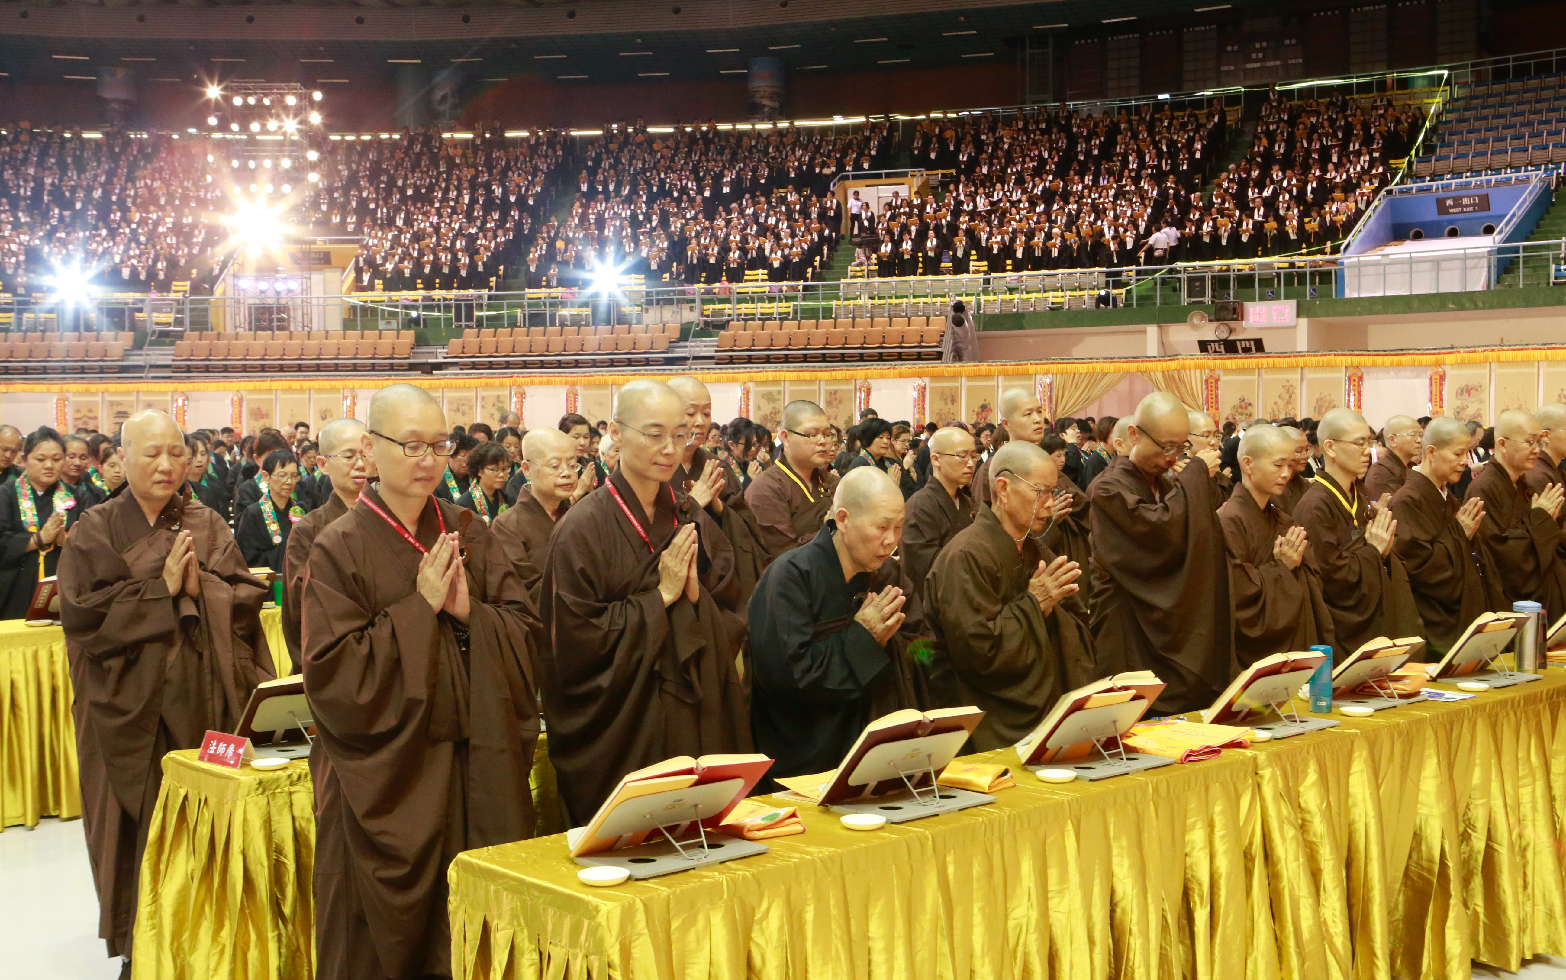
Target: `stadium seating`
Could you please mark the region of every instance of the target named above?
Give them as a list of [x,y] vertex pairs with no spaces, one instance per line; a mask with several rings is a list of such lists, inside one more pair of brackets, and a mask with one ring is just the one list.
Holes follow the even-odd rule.
[[529,327],[464,330],[463,336],[449,340],[442,364],[445,369],[577,368],[582,367],[643,366],[672,363],[688,355],[671,352],[670,344],[680,336],[680,324],[657,324]]
[[133,347],[134,335],[128,332],[95,332],[16,331],[0,334],[0,374],[115,374],[123,369],[125,352]]
[[728,322],[718,337],[715,359],[719,364],[802,362],[806,360],[843,361],[910,361],[939,359],[945,324],[944,316],[838,317],[828,320],[736,320]]
[[1446,104],[1432,152],[1413,161],[1413,173],[1416,178],[1440,177],[1566,164],[1566,75],[1553,75],[1473,84],[1462,89]]
[[229,332],[219,333],[192,333],[174,344],[173,370],[177,373],[241,372],[267,368],[290,372],[319,371],[407,370],[415,341],[414,331],[283,331],[272,333]]

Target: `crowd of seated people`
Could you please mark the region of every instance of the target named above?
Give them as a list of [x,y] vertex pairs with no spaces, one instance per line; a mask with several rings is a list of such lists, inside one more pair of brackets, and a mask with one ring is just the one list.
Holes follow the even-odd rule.
[[645,276],[649,282],[697,284],[740,283],[750,274],[768,281],[803,281],[818,278],[838,239],[842,222],[841,205],[829,189],[838,175],[882,166],[892,143],[887,123],[867,123],[851,134],[804,128],[718,131],[715,127],[676,127],[673,133],[649,133],[642,124],[607,132],[605,138],[587,149],[577,184],[578,197],[566,221],[547,225],[525,263],[528,286],[554,285],[562,276],[606,266]]
[[205,153],[196,142],[161,134],[135,137],[110,131],[99,138],[83,138],[80,132],[10,129],[0,136],[0,291],[14,295],[49,291],[51,278],[62,268],[88,271],[94,285],[108,292],[170,292],[175,282],[207,279],[217,272],[211,252],[227,236],[214,217],[222,189],[206,181]]
[[446,139],[433,126],[389,140],[331,142],[317,182],[304,205],[317,227],[338,234],[363,238],[355,267],[356,290],[489,289],[496,285],[531,238],[550,205],[552,178],[566,151],[564,134],[544,132],[521,138],[505,138],[497,128],[481,128],[472,139]]
[[1227,123],[1219,108],[1181,112],[1144,106],[1101,117],[1067,109],[1027,116],[981,115],[925,122],[913,139],[910,154],[913,165],[953,171],[944,200],[893,198],[876,214],[866,209],[855,240],[866,248],[869,271],[877,277],[936,274],[937,269],[963,275],[979,261],[991,272],[1018,272],[1120,265],[1135,262],[1139,247],[1171,218],[1201,209],[1200,186],[1226,136]]

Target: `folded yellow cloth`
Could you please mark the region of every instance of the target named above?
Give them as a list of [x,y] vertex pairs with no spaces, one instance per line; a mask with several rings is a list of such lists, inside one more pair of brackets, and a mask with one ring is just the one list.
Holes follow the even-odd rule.
[[1223,748],[1247,748],[1252,732],[1248,728],[1187,722],[1168,723],[1154,722],[1139,724],[1121,741],[1126,749],[1146,754],[1175,759],[1182,763],[1202,761],[1217,757]]
[[982,764],[958,760],[951,763],[946,767],[936,782],[942,786],[989,794],[1016,786],[1008,767],[990,764]]
[[717,829],[731,836],[738,836],[750,840],[758,840],[804,833],[807,828],[799,818],[796,807],[771,807],[757,801],[747,799],[738,803]]

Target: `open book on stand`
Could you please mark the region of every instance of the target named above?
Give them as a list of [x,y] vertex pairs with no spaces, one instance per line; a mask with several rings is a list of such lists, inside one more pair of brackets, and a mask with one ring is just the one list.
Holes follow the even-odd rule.
[[1119,741],[1149,711],[1166,685],[1150,671],[1125,672],[1092,682],[1060,697],[1040,724],[1014,747],[1023,766],[1033,771],[1048,767],[1073,771],[1079,779],[1090,781],[1170,764],[1176,760],[1126,751]]
[[1326,654],[1307,650],[1274,654],[1263,658],[1241,671],[1211,707],[1200,712],[1204,723],[1224,725],[1240,725],[1269,732],[1275,739],[1335,726],[1339,723],[1328,718],[1302,717],[1294,706],[1294,697],[1327,658]]
[[1528,615],[1509,612],[1489,612],[1481,614],[1471,623],[1438,663],[1425,665],[1431,680],[1452,683],[1463,681],[1483,682],[1493,689],[1541,679],[1539,674],[1514,672],[1508,668],[1500,655],[1512,644],[1519,630],[1527,624]]

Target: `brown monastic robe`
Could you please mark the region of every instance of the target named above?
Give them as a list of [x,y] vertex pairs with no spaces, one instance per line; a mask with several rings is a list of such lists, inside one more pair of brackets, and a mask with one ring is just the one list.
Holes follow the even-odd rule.
[[961,488],[955,499],[933,475],[926,485],[909,497],[905,506],[905,523],[898,551],[906,577],[922,595],[928,573],[937,555],[955,535],[972,523],[976,506],[968,488]]
[[1277,501],[1284,513],[1293,515],[1299,502],[1311,486],[1311,481],[1299,473],[1295,473],[1291,477],[1283,492],[1279,497]]
[[1104,674],[1096,664],[1087,608],[1078,594],[1066,597],[1046,616],[1027,587],[1040,562],[1052,562],[1057,555],[1030,535],[1020,549],[988,506],[938,556],[928,578],[926,616],[937,636],[937,655],[955,676],[959,704],[973,704],[987,711],[971,739],[972,750],[983,751],[1013,745],[1033,730],[1061,695]]
[[[610,478],[619,500],[604,485],[585,496],[558,524],[544,575],[541,609],[545,632],[542,679],[551,759],[558,773],[561,797],[574,824],[585,824],[624,774],[674,756],[750,751],[751,739],[746,701],[734,660],[745,635],[744,617],[732,612],[738,592],[732,554],[710,518],[687,497],[677,503],[668,484],[660,485],[651,520],[625,479],[618,472]],[[682,596],[666,609],[658,590],[659,558],[680,524],[698,524],[700,592],[696,604]]]
[[1043,543],[1048,549],[1077,563],[1082,571],[1079,595],[1086,597],[1092,595],[1092,582],[1091,504],[1087,494],[1062,473],[1059,477],[1055,492],[1072,495],[1072,509],[1065,518],[1050,525],[1043,535]]
[[1216,485],[1199,461],[1159,476],[1156,489],[1128,457],[1117,457],[1091,485],[1093,560],[1092,624],[1100,676],[1135,669],[1153,670],[1167,685],[1154,710],[1167,715],[1209,707],[1236,672],[1226,551],[1217,517]]
[[1465,499],[1480,497],[1484,502],[1484,516],[1474,540],[1482,545],[1499,573],[1499,581],[1509,610],[1512,601],[1530,600],[1542,603],[1549,623],[1566,613],[1566,569],[1556,555],[1563,537],[1561,525],[1544,510],[1532,507],[1532,495],[1526,486],[1526,474],[1514,482],[1498,460],[1492,460],[1472,479]]
[[[1523,482],[1531,501],[1532,496],[1541,492],[1548,486],[1553,484],[1566,486],[1566,478],[1557,462],[1551,459],[1546,452],[1541,451],[1534,467],[1523,476]],[[1566,533],[1563,533],[1561,541],[1557,546],[1557,560],[1566,562]],[[1566,531],[1566,506],[1563,506],[1556,522]]]
[[559,502],[556,517],[552,519],[525,484],[518,494],[517,502],[496,518],[490,526],[492,534],[511,561],[536,607],[539,603],[539,594],[542,582],[542,570],[547,562],[553,530],[571,506],[569,499]]
[[1445,653],[1479,613],[1505,609],[1499,577],[1478,542],[1482,529],[1470,541],[1456,517],[1457,501],[1449,494],[1444,497],[1434,483],[1416,468],[1411,468],[1403,487],[1391,498],[1391,508],[1397,522],[1395,552],[1405,565],[1429,648],[1430,661]]
[[1234,647],[1242,668],[1274,653],[1306,650],[1314,644],[1332,645],[1333,636],[1331,617],[1322,597],[1321,578],[1308,552],[1294,570],[1273,555],[1275,540],[1295,524],[1289,514],[1283,511],[1274,497],[1262,509],[1242,482],[1218,512],[1228,554],[1230,592],[1235,618]]
[[[268,590],[251,574],[222,517],[198,502],[172,498],[154,525],[149,525],[127,482],[104,503],[86,512],[68,536],[57,573],[74,696],[72,713],[76,731],[85,833],[100,903],[99,930],[111,956],[130,956],[139,871],[148,826],[161,784],[161,760],[168,751],[198,747],[206,730],[233,731],[255,686],[275,675],[258,616]],[[178,530],[191,531],[200,571],[200,595],[171,598],[162,574]]]
[[1397,492],[1404,484],[1412,468],[1407,465],[1392,450],[1380,446],[1377,454],[1377,458],[1368,469],[1364,482],[1372,499],[1380,500],[1385,494]]
[[282,612],[282,625],[294,674],[299,672],[301,663],[301,628],[303,587],[310,549],[322,529],[346,513],[349,508],[334,491],[323,504],[308,513],[298,523],[294,524],[289,536],[284,558],[284,588]]
[[839,477],[830,467],[814,471],[807,477],[794,473],[785,459],[780,458],[774,465],[768,467],[746,487],[745,498],[760,530],[764,542],[774,556],[812,540],[831,511],[832,500]]
[[1382,636],[1393,638],[1424,635],[1405,565],[1395,549],[1384,558],[1365,540],[1364,533],[1372,517],[1371,499],[1361,480],[1345,491],[1326,472],[1317,476],[1291,516],[1307,533],[1308,556],[1320,574],[1323,599],[1330,611],[1333,627],[1335,659],[1340,660],[1370,640]]
[[708,514],[724,535],[733,551],[739,590],[738,601],[742,606],[747,603],[772,555],[756,517],[747,503],[744,490],[738,474],[729,466],[700,447],[695,450],[689,470],[682,464],[677,467],[670,482],[678,493],[700,478],[709,464],[723,467],[725,479],[724,489],[720,493],[722,514],[713,514],[709,507]]
[[534,828],[529,779],[539,724],[532,638],[536,613],[511,563],[481,519],[449,502],[430,498],[411,534],[427,550],[443,527],[462,534],[472,612],[464,636],[456,619],[433,610],[415,586],[421,551],[365,503],[370,500],[396,521],[372,483],[353,510],[321,531],[309,558],[304,597],[304,677],[318,733],[311,761],[318,824],[315,863],[317,980],[379,980],[451,975],[446,869],[457,852],[527,838]]

